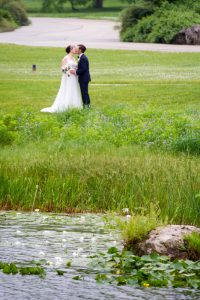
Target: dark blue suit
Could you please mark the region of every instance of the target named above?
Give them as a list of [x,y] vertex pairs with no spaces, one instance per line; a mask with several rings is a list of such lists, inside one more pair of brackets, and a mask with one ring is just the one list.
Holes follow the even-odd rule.
[[90,104],[90,97],[88,91],[88,87],[89,83],[91,80],[89,69],[89,62],[87,57],[83,54],[82,54],[79,60],[78,64],[78,68],[76,72],[76,73],[79,77],[78,78],[80,86],[82,97],[84,107],[85,106],[89,106]]

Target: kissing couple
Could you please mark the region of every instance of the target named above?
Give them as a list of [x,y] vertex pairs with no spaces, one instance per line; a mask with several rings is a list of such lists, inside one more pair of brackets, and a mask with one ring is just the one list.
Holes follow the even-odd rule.
[[[42,109],[41,112],[51,112],[49,113],[63,112],[69,109],[76,108],[90,108],[90,97],[88,91],[88,86],[91,79],[89,69],[89,63],[88,59],[85,55],[86,47],[81,44],[77,45],[71,45],[67,46],[66,51],[67,55],[62,59],[61,66],[63,75],[62,76],[60,88],[57,95],[55,100],[52,106]],[[75,61],[74,55],[78,54],[78,62]]]

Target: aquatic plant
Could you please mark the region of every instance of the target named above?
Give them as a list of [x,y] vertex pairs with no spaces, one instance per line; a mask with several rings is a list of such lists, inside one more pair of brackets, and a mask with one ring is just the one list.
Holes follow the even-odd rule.
[[152,287],[172,287],[176,288],[181,287],[188,287],[196,289],[200,289],[200,280],[199,276],[200,268],[200,262],[195,262],[188,260],[177,260],[171,261],[168,257],[155,254],[141,256],[143,257],[135,256],[131,251],[119,251],[114,247],[108,249],[107,253],[100,253],[91,257],[91,265],[94,269],[96,274],[96,281],[103,283],[115,283],[118,285],[128,285],[141,286],[145,288]]
[[4,274],[10,274],[15,275],[19,273],[19,274],[24,275],[37,275],[41,277],[44,277],[45,275],[45,269],[40,266],[17,266],[17,264],[13,262],[9,263],[5,262],[0,262],[0,271],[1,269]]

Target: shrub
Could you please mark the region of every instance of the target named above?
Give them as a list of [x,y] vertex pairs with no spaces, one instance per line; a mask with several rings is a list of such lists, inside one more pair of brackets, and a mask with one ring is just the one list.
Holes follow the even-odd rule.
[[148,36],[152,31],[156,23],[156,18],[152,15],[145,18],[144,18],[134,26],[127,29],[125,32],[121,33],[121,37],[123,41],[128,42],[146,42],[148,38]]
[[7,2],[9,3],[5,6],[7,10],[8,10],[15,21],[18,25],[28,25],[29,23],[27,15],[25,10],[20,1],[19,1],[13,0],[15,1]]
[[8,11],[4,9],[0,9],[0,32],[6,31],[10,31],[14,30],[17,26],[17,25],[12,18],[12,17]]
[[124,23],[122,21],[121,39],[124,41],[133,42],[141,42],[164,43],[171,43],[175,35],[181,30],[196,24],[200,24],[200,15],[193,10],[186,10],[184,6],[179,6],[165,3],[160,7],[162,8],[156,9],[151,15],[150,12],[146,16],[142,16],[136,23],[135,19],[129,17],[130,12],[127,11],[125,16],[125,11],[123,18],[127,18],[128,21]]
[[147,16],[153,13],[153,8],[150,6],[146,7],[135,5],[133,5],[123,10],[121,14],[121,22],[122,20],[121,29],[121,35],[137,23],[138,21],[139,20],[146,16]]
[[29,23],[29,21],[25,10],[20,0],[0,0],[0,8],[1,6],[0,13],[0,32],[2,31],[6,31],[13,30],[17,27],[23,25],[28,25]]
[[160,10],[155,14],[155,18],[157,18],[155,25],[152,29],[151,33],[148,36],[147,41],[150,42],[155,42],[170,43],[173,39],[176,34],[181,30],[188,27],[192,26],[192,25],[200,23],[200,15],[199,15],[194,12],[190,10],[186,11],[182,10],[179,9],[174,6],[171,6],[171,9],[163,10],[165,11]]
[[1,22],[3,18],[4,19],[12,20],[12,18],[9,12],[4,9],[0,9],[0,20]]
[[17,26],[17,25],[12,18],[8,11],[4,10],[5,9],[0,9],[0,32],[7,31],[9,31],[14,30]]

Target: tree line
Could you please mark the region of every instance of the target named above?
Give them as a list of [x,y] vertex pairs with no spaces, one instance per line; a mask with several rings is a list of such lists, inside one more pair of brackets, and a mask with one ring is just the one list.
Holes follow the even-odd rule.
[[[59,11],[63,11],[63,5],[68,2],[70,4],[73,11],[77,10],[77,6],[84,6],[89,5],[94,8],[98,9],[102,9],[104,4],[104,0],[43,0],[43,11],[46,11],[55,10],[59,12]],[[130,4],[137,2],[139,0],[121,0],[121,2],[126,2]]]
[[70,3],[71,7],[73,11],[77,10],[77,6],[80,5],[84,6],[89,4],[92,5],[93,8],[99,8],[97,9],[103,8],[103,4],[104,0],[43,0],[43,11],[47,11],[51,10],[62,11],[63,9],[63,4],[68,3],[66,2]]

